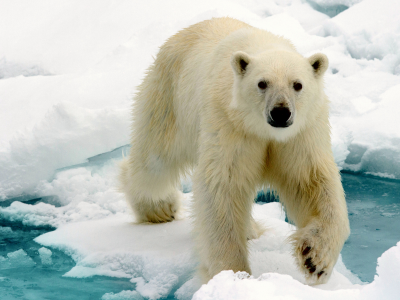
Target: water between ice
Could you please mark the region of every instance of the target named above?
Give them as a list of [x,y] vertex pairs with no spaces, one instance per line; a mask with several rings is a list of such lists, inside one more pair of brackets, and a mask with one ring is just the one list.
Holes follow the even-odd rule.
[[[100,299],[103,294],[112,292],[117,293],[123,290],[133,290],[136,286],[128,280],[103,276],[80,279],[61,277],[75,265],[74,261],[66,254],[57,250],[44,248],[33,241],[34,238],[53,229],[49,227],[28,227],[18,223],[7,221],[3,219],[0,224],[0,294],[4,300],[21,299]],[[346,193],[351,227],[351,234],[342,251],[342,255],[345,265],[363,281],[371,282],[375,274],[377,258],[385,251],[396,244],[400,239],[400,186],[399,182],[346,174],[342,174],[343,184]],[[264,202],[275,201],[272,196],[259,194],[257,200]],[[32,199],[29,203],[33,205],[42,199]],[[1,206],[9,205],[9,202],[1,202]]]
[[95,276],[95,277],[80,279],[61,277],[75,265],[74,261],[69,256],[58,250],[45,248],[33,241],[34,238],[53,229],[48,227],[38,228],[23,226],[21,224],[11,223],[0,219],[0,255],[5,259],[0,259],[0,299],[4,300],[25,299],[35,300],[50,299],[65,299],[69,300],[84,299],[100,299],[105,293],[114,292],[116,293],[122,290],[132,290],[136,287],[127,279]]
[[400,183],[394,181],[363,177],[346,174],[342,174],[343,185],[346,193],[351,230],[351,234],[342,251],[342,257],[345,265],[363,281],[372,282],[375,274],[377,258],[385,251],[396,244],[400,239]]
[[[371,177],[360,176],[347,173],[342,173],[342,182],[346,195],[351,231],[350,236],[346,242],[341,252],[343,261],[347,268],[359,277],[363,282],[372,282],[376,271],[377,258],[381,256],[383,252],[392,247],[400,240],[400,182],[394,180]],[[264,193],[260,192],[257,197],[257,201],[264,202],[269,202],[276,201],[275,197],[268,192]]]

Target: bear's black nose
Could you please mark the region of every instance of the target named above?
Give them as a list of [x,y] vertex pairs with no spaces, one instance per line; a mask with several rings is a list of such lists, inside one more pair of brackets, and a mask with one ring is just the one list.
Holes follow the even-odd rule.
[[291,125],[291,122],[286,122],[290,119],[291,113],[289,109],[285,107],[276,107],[274,108],[273,108],[268,119],[268,122],[271,126],[276,127],[287,127]]

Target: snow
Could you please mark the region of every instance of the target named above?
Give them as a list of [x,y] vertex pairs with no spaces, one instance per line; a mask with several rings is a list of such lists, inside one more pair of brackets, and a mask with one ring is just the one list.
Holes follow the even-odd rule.
[[38,250],[42,264],[43,265],[47,266],[52,264],[53,263],[52,260],[51,255],[52,257],[52,252],[51,250],[44,247],[43,247],[39,249]]
[[[326,81],[326,90],[332,102],[333,145],[336,161],[341,168],[358,172],[386,173],[399,179],[398,171],[391,169],[385,164],[381,168],[368,158],[369,152],[384,158],[392,155],[400,161],[400,153],[395,151],[398,146],[398,120],[393,116],[399,107],[394,90],[389,104],[387,99],[390,89],[400,84],[398,73],[399,59],[398,49],[400,26],[397,20],[399,5],[396,1],[385,0],[385,6],[379,0],[349,1],[312,1],[319,5],[343,5],[351,7],[332,18],[314,9],[309,3],[298,0],[284,1],[204,1],[193,3],[189,1],[178,1],[173,5],[165,5],[155,0],[147,2],[138,9],[132,1],[101,1],[94,6],[90,0],[61,2],[39,1],[33,5],[23,0],[5,4],[0,13],[0,70],[0,145],[0,198],[4,199],[34,192],[35,185],[42,179],[51,180],[55,169],[84,162],[87,157],[112,150],[129,142],[129,107],[135,90],[158,48],[167,37],[184,27],[207,18],[229,15],[291,39],[302,54],[310,55],[318,51],[328,54],[331,62]],[[352,144],[369,148],[359,166],[344,164]],[[387,120],[375,129],[378,122],[369,121],[383,117]],[[381,113],[373,114],[377,106]]]
[[128,214],[119,213],[113,216],[96,220],[81,222],[73,222],[58,229],[38,237],[35,241],[43,245],[61,250],[71,255],[78,264],[63,276],[83,278],[98,275],[131,278],[137,285],[137,290],[141,295],[150,299],[157,299],[168,296],[172,289],[176,288],[183,284],[193,272],[197,262],[193,257],[192,248],[191,223],[187,217],[181,216],[182,220],[158,226],[150,224],[133,224],[133,218]]
[[38,197],[49,196],[44,200],[50,203],[41,202],[35,205],[31,205],[16,201],[9,206],[4,208],[0,208],[0,217],[14,221],[18,221],[27,226],[49,226],[58,227],[66,223],[94,219],[100,219],[112,215],[117,212],[126,212],[127,210],[123,195],[115,191],[117,172],[117,166],[113,163],[109,163],[102,167],[87,167],[89,168],[80,167],[59,172],[51,182],[44,180],[39,183],[35,190]]
[[[400,279],[400,275],[398,271],[400,266],[400,242],[394,247],[385,252],[378,260],[378,267],[374,282],[367,285],[354,285],[351,287],[344,287],[342,283],[337,285],[339,288],[333,291],[328,291],[324,285],[319,286],[320,289],[302,284],[291,276],[274,273],[267,273],[258,277],[250,276],[244,272],[233,273],[232,271],[224,271],[215,276],[207,285],[203,285],[193,296],[193,300],[200,300],[211,299],[216,300],[231,299],[250,299],[254,300],[259,299],[320,299],[341,299],[345,300],[350,299],[355,300],[383,299],[394,300],[399,299],[400,293],[398,285]],[[333,285],[331,279],[329,284]]]
[[[397,50],[400,42],[400,36],[398,18],[398,13],[400,10],[400,6],[399,2],[388,0],[376,1],[378,0],[364,0],[364,1],[350,8],[331,20],[327,21],[324,25],[325,34],[336,36],[343,36],[349,52],[353,57],[371,59],[377,58],[391,64],[392,71],[398,72],[398,60],[399,54]],[[395,60],[393,56],[398,56]]]
[[16,251],[8,253],[6,258],[2,256],[0,256],[0,269],[9,269],[23,267],[30,267],[35,265],[36,264],[27,254],[24,250],[21,249]]
[[316,289],[302,284],[292,278],[291,276],[272,273],[265,274],[257,278],[248,277],[247,273],[240,272],[235,274],[231,271],[223,271],[212,279],[208,284],[203,286],[199,291],[194,294],[193,300],[206,299],[214,299],[216,300],[227,299],[309,299],[313,300],[320,299],[346,299],[345,296],[351,296],[347,299],[356,299],[359,293],[359,289],[342,290],[331,292]]
[[0,198],[16,196],[25,193],[31,193],[37,184],[39,179],[50,179],[56,169],[84,161],[84,158],[97,154],[99,149],[112,149],[118,147],[126,141],[129,126],[124,121],[128,115],[129,110],[117,109],[86,109],[67,102],[56,104],[50,108],[41,121],[33,127],[32,131],[18,133],[10,142],[9,151],[0,156],[0,176],[2,180],[0,186]]
[[135,291],[123,291],[119,293],[108,293],[102,296],[101,300],[142,300],[144,299],[140,294]]
[[[385,0],[386,6],[377,0],[353,1],[312,1],[318,5],[344,5],[350,8],[332,18],[314,9],[309,3],[298,0],[284,1],[204,1],[193,3],[178,0],[174,5],[163,5],[155,0],[147,2],[138,9],[132,1],[101,1],[93,6],[91,0],[62,2],[40,1],[31,6],[26,0],[6,4],[0,13],[0,60],[0,129],[0,198],[4,199],[34,192],[35,185],[42,179],[51,180],[55,169],[84,162],[87,157],[112,150],[129,142],[129,106],[135,90],[158,48],[167,37],[184,27],[207,18],[229,15],[291,39],[302,54],[310,55],[318,50],[328,54],[331,62],[327,77],[327,92],[332,102],[333,145],[336,161],[341,168],[359,172],[387,173],[399,179],[399,173],[385,165],[381,170],[368,157],[370,152],[385,158],[387,150],[399,161],[400,154],[393,149],[398,148],[398,120],[393,116],[399,107],[395,91],[389,104],[386,96],[400,81],[397,70],[399,63],[398,49],[400,26],[397,20],[399,5],[396,1]],[[351,144],[369,148],[359,167],[345,164]],[[370,120],[383,117],[387,120],[378,129]],[[381,112],[377,116],[373,113],[378,106]]]
[[[190,214],[190,194],[186,195],[187,210],[175,222],[155,226],[135,224],[122,195],[116,189],[117,160],[129,149],[130,108],[132,96],[161,44],[170,36],[182,28],[211,17],[231,16],[290,39],[305,57],[320,51],[328,55],[330,63],[325,80],[325,90],[331,101],[332,148],[337,166],[346,171],[395,180],[400,180],[400,51],[400,2],[393,0],[206,0],[202,1],[178,0],[167,2],[152,0],[139,3],[127,0],[105,0],[39,1],[17,0],[2,3],[0,13],[0,201],[42,199],[34,205],[17,201],[6,207],[0,207],[0,218],[28,226],[50,226],[57,229],[35,239],[44,246],[38,250],[43,265],[52,265],[52,249],[58,249],[73,257],[77,264],[63,276],[82,278],[96,275],[129,278],[136,284],[136,290],[105,294],[102,299],[158,299],[172,295],[181,299],[215,299],[256,298],[281,299],[396,299],[400,298],[399,286],[400,244],[386,251],[378,261],[377,275],[372,283],[362,285],[358,278],[348,270],[340,259],[328,284],[314,287],[305,285],[304,277],[295,267],[286,238],[295,228],[286,223],[282,209],[278,204],[256,205],[253,213],[268,229],[262,237],[250,243],[252,278],[226,271],[219,274],[206,285],[201,285],[195,272],[197,261],[192,245]],[[23,249],[0,256],[0,269],[36,265]],[[14,233],[9,227],[0,227],[1,237],[12,237]],[[181,181],[185,193],[191,189],[190,178]]]

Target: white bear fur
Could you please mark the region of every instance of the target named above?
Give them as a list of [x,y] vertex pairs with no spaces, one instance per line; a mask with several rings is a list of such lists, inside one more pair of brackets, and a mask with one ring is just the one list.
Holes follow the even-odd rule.
[[[194,223],[200,260],[200,270],[205,283],[222,270],[245,271],[250,273],[247,239],[261,233],[251,218],[251,208],[257,190],[267,185],[277,191],[289,217],[299,229],[291,236],[295,258],[311,284],[323,283],[327,281],[349,232],[347,209],[339,173],[332,156],[328,115],[329,102],[323,90],[323,75],[328,66],[328,60],[324,54],[316,54],[307,59],[301,56],[288,40],[230,18],[218,18],[195,24],[171,37],[161,48],[138,91],[133,106],[133,120],[130,156],[122,162],[120,178],[121,188],[139,222],[164,222],[173,220],[180,206],[180,193],[177,188],[181,175],[195,167],[193,181],[195,218]],[[267,110],[281,102],[291,109],[294,119],[293,124],[285,128],[272,127],[266,120]],[[265,93],[256,84],[263,78],[269,81]],[[296,80],[303,84],[302,91],[295,91],[292,86]],[[243,71],[243,63],[248,63]]]

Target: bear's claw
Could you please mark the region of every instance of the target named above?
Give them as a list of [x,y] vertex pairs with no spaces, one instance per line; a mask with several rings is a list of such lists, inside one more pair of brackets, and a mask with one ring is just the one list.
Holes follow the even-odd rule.
[[321,232],[317,232],[314,230],[305,230],[304,228],[299,230],[291,237],[294,248],[294,255],[297,259],[299,268],[304,274],[308,283],[311,284],[319,284],[326,283],[330,276],[337,257],[331,250],[335,248],[326,240],[321,236]]
[[308,246],[303,250],[302,255],[304,256],[308,254],[310,252],[311,248],[311,247]]
[[173,193],[164,199],[162,200],[154,200],[146,198],[141,199],[132,203],[132,207],[137,217],[138,222],[162,223],[169,222],[175,220],[178,214],[179,209],[181,200],[181,192],[177,192]]
[[159,223],[170,222],[174,219],[175,219],[174,213],[175,213],[173,209],[172,210],[172,205],[170,205],[162,203],[163,207],[162,206],[158,207],[154,207],[152,212],[147,213],[147,220],[150,222],[155,223]]
[[316,269],[316,266],[312,263],[312,259],[311,258],[307,258],[305,262],[305,265],[308,270],[309,268],[309,272],[311,273],[314,273]]

